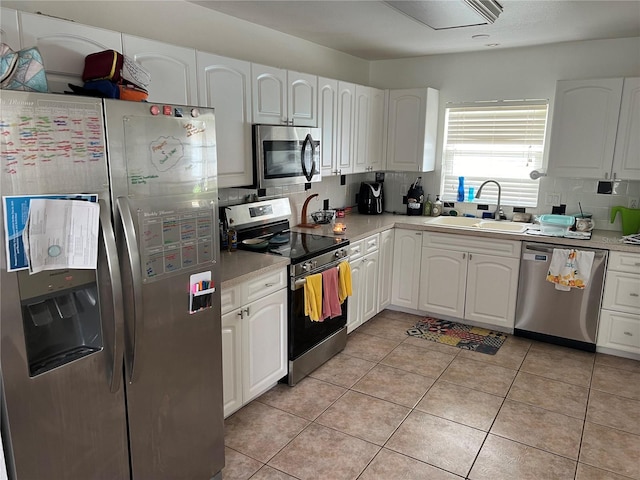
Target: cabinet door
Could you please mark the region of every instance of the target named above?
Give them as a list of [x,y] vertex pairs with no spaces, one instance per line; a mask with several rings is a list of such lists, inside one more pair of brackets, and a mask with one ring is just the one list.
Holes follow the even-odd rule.
[[363,258],[361,258],[350,262],[352,282],[352,296],[348,298],[347,313],[347,333],[349,333],[361,325],[362,321],[362,315],[363,279]]
[[360,173],[368,170],[370,118],[371,110],[371,88],[364,86],[356,85],[355,90],[355,116],[353,150],[353,173]]
[[318,123],[317,112],[317,100],[318,80],[317,76],[299,72],[287,71],[288,101],[288,120],[290,124],[297,126],[317,127]]
[[224,414],[225,418],[240,408],[243,404],[243,389],[242,380],[243,376],[242,367],[242,325],[240,315],[240,310],[230,312],[222,316],[222,357],[223,379],[223,396]]
[[420,265],[420,282],[419,309],[434,314],[442,314],[460,318],[464,318],[464,308],[467,268],[467,253],[426,247],[422,249],[422,257]]
[[201,52],[197,52],[198,70],[198,86],[201,105],[215,108],[216,126],[216,140],[218,167],[218,188],[224,188],[251,185],[253,181],[253,170],[251,124],[251,63]]
[[438,91],[430,88],[420,88],[416,89],[391,90],[389,94],[387,143],[387,169],[395,171],[407,171],[411,172],[432,171],[435,166],[435,149],[437,130]]
[[338,170],[343,174],[353,173],[353,151],[355,103],[355,85],[343,82],[338,82],[338,105],[337,124],[336,147],[336,162]]
[[514,324],[519,267],[519,259],[483,255],[474,253],[469,255],[466,289],[466,296],[464,318],[488,324],[509,328],[513,328]]
[[247,329],[243,336],[243,398],[246,403],[260,395],[276,383],[280,379],[286,375],[288,370],[287,361],[287,290],[283,289],[247,305],[245,312],[243,329]]
[[414,309],[418,309],[418,299],[420,275],[420,261],[422,250],[422,235],[420,231],[410,230],[396,229],[394,241],[393,270],[392,297],[391,304],[398,306]]
[[379,309],[378,283],[379,279],[378,275],[379,269],[379,252],[377,251],[367,255],[363,258],[362,285],[362,318],[361,323],[366,322],[378,313]]
[[390,229],[385,231],[381,232],[380,237],[378,287],[378,297],[379,299],[378,312],[381,311],[391,304],[391,292],[393,265],[394,239],[394,230]]
[[385,153],[384,148],[386,139],[385,120],[384,110],[385,104],[385,91],[379,89],[371,88],[371,104],[369,132],[369,140],[368,171],[385,170]]
[[21,47],[19,31],[18,11],[4,7],[0,7],[0,41],[10,46],[14,51],[18,51]]
[[624,82],[619,120],[614,155],[612,171],[616,178],[628,180],[640,180],[640,135],[637,133],[640,132],[640,78],[625,78]]
[[256,64],[251,64],[252,78],[252,101],[253,123],[262,124],[287,124],[287,72],[284,70],[268,66]]
[[82,76],[85,58],[89,54],[109,49],[122,52],[122,40],[121,33],[83,25],[73,22],[45,16],[20,12],[19,18],[23,46],[37,46],[43,58],[49,91],[53,93],[61,93],[69,90],[68,83],[83,86]]
[[319,84],[318,89],[318,127],[321,128],[321,173],[323,177],[340,174],[336,164],[337,115],[338,93],[338,81],[322,77],[318,79]]
[[563,176],[589,178],[607,178],[611,170],[622,92],[623,78],[612,78],[557,82],[549,151],[549,175],[554,176]]
[[188,105],[194,105],[198,104],[197,83],[197,72],[196,51],[192,49],[134,36],[123,34],[123,53],[130,57],[150,72],[151,78],[148,101],[152,102]]

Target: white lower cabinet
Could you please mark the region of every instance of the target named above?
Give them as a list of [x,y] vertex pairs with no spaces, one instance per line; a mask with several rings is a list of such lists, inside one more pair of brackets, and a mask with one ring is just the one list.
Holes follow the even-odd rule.
[[394,229],[390,229],[380,233],[379,261],[378,280],[378,311],[381,311],[391,304],[392,275],[393,271],[394,239]]
[[263,275],[242,284],[222,291],[222,337],[224,413],[226,417],[276,384],[278,380],[287,374],[287,306],[286,269]]
[[420,267],[420,288],[418,309],[435,315],[440,314],[499,327],[510,330],[514,325],[519,266],[520,242],[494,239],[488,240],[459,235],[450,235],[425,232]]
[[597,349],[616,350],[608,353],[621,353],[626,356],[633,356],[640,359],[640,255],[626,252],[611,252],[609,258],[597,339]]
[[349,333],[373,317],[380,311],[378,290],[379,272],[379,246],[380,234],[375,234],[349,246],[353,296],[348,299],[347,318],[347,329]]
[[393,282],[391,292],[391,303],[395,306],[407,308],[416,310],[418,307],[418,301],[420,274],[420,262],[422,251],[422,232],[414,230],[399,229],[395,229],[394,247],[393,256]]

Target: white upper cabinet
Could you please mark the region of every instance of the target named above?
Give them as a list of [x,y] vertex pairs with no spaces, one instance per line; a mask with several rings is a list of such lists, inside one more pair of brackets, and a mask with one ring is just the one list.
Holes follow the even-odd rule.
[[618,178],[634,180],[640,180],[640,77],[633,78],[625,78],[624,82],[620,113],[613,159],[612,173]]
[[321,171],[322,177],[339,174],[336,157],[337,119],[338,87],[338,80],[318,77],[318,127],[321,128]]
[[19,31],[18,13],[16,10],[0,7],[0,42],[7,44],[15,51],[19,50],[21,47]]
[[122,52],[121,33],[111,31],[46,16],[19,12],[19,18],[21,33],[21,45],[25,47],[37,46],[42,56],[47,76],[49,91],[55,93],[60,93],[70,90],[68,83],[83,86],[82,76],[86,56],[92,53],[110,49]]
[[609,79],[575,80],[557,82],[549,152],[549,174],[553,176],[584,178],[610,178],[622,95],[623,78],[611,78]]
[[196,54],[194,49],[172,45],[157,41],[129,35],[123,34],[123,53],[141,65],[150,72],[151,78],[148,101],[152,102],[188,105],[194,105],[198,104]]
[[345,82],[338,82],[337,126],[336,145],[336,164],[340,175],[353,173],[353,157],[354,149],[353,145],[355,134],[354,135],[355,115],[355,107],[356,85]]
[[218,163],[218,187],[222,188],[246,186],[252,184],[253,178],[251,132],[251,63],[197,51],[199,104],[215,108],[217,157]]
[[370,144],[371,96],[371,88],[366,86],[356,85],[355,90],[355,118],[354,132],[355,136],[353,141],[354,151],[353,157],[354,161],[353,168],[353,173],[361,173],[369,170],[368,160],[369,156]]
[[386,133],[385,98],[385,91],[380,89],[370,88],[371,94],[371,102],[369,130],[369,144],[368,167],[368,171],[384,170],[386,165],[385,157]]
[[278,124],[317,127],[317,100],[318,78],[313,75],[290,71],[264,65],[252,64],[253,123],[268,124]]
[[431,88],[418,88],[414,89],[391,90],[389,94],[386,169],[393,171],[422,172],[433,171],[435,167],[435,158],[438,114],[439,92]]

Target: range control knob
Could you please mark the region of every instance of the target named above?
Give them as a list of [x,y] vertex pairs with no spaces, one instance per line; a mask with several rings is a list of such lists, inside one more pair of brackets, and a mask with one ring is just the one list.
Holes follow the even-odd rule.
[[341,258],[345,256],[346,256],[346,251],[343,249],[341,249],[336,251],[335,256],[337,258]]
[[302,264],[302,270],[306,272],[310,271],[312,267],[310,262],[306,262]]

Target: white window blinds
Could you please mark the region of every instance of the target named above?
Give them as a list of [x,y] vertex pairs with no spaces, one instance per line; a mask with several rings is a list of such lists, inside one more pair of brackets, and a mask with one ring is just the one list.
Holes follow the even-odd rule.
[[[442,198],[446,201],[456,201],[459,177],[464,176],[466,202],[470,185],[476,193],[478,188],[487,178],[497,180],[502,186],[501,205],[532,207],[537,206],[539,181],[530,180],[530,171],[542,168],[548,101],[533,101],[531,102],[493,102],[488,104],[450,107],[446,108],[446,118],[443,154],[442,187]],[[488,185],[483,190],[481,198],[475,202],[497,204],[497,188]]]

